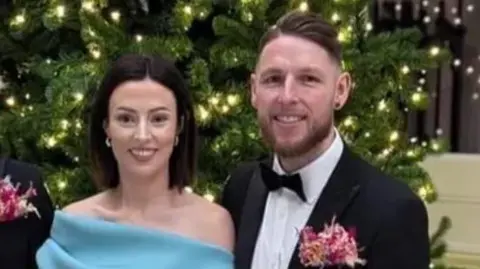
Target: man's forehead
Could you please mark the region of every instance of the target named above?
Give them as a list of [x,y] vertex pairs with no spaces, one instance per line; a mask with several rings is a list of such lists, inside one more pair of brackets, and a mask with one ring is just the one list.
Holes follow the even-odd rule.
[[301,59],[301,57],[293,58],[285,57],[281,55],[269,58],[265,57],[259,59],[256,70],[261,73],[263,72],[280,71],[287,72],[292,71],[302,71],[323,72],[327,72],[334,69],[333,63],[329,60],[320,61],[316,61],[307,58]]
[[257,71],[274,68],[289,69],[311,69],[326,70],[334,69],[337,64],[336,63],[325,49],[317,44],[304,39],[292,36],[282,36],[273,40],[264,47],[259,56],[257,64]]

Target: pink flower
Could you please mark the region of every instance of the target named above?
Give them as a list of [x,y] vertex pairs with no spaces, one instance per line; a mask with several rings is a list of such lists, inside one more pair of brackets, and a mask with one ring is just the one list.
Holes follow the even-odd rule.
[[14,187],[11,182],[10,176],[6,176],[4,180],[0,178],[0,222],[9,221],[13,220],[22,216],[26,217],[29,213],[33,212],[39,217],[41,217],[36,207],[27,200],[32,197],[37,195],[36,191],[33,187],[33,185],[31,182],[29,189],[22,195],[19,194],[19,190],[20,184]]
[[323,231],[317,234],[313,230],[313,228],[308,226],[303,229],[301,233],[299,252],[301,263],[305,266],[310,266],[322,268],[323,266],[334,265],[345,265],[352,268],[357,264],[365,265],[366,261],[359,258],[357,244],[355,238],[356,233],[354,230],[346,231],[342,226],[335,222],[335,217],[332,221],[331,225],[326,225]]

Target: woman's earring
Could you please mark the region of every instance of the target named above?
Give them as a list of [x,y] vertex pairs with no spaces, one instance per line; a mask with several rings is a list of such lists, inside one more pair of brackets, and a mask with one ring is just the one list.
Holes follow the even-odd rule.
[[178,136],[175,137],[174,145],[177,146],[179,142]]
[[107,137],[105,141],[105,143],[107,147],[111,147],[111,145],[110,138]]

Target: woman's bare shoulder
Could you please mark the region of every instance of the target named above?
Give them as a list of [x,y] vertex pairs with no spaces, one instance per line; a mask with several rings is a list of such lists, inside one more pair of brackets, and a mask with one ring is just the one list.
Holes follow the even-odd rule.
[[200,196],[195,195],[194,201],[195,205],[191,208],[198,223],[202,223],[201,228],[204,238],[212,243],[224,248],[229,251],[233,251],[233,247],[235,239],[234,225],[231,217],[228,211],[223,207]]
[[81,200],[72,203],[62,208],[62,211],[68,213],[78,215],[93,216],[97,215],[95,213],[95,209],[99,206],[103,204],[106,198],[106,192],[102,192],[97,194]]

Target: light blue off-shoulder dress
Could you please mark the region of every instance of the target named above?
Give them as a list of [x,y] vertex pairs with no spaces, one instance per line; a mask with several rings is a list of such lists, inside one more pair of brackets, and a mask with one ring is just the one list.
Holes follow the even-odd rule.
[[37,263],[40,269],[158,269],[233,269],[233,255],[228,251],[220,247],[173,233],[144,228],[136,226],[116,223],[96,218],[75,215],[61,211],[56,210],[50,237],[42,246],[36,254]]

